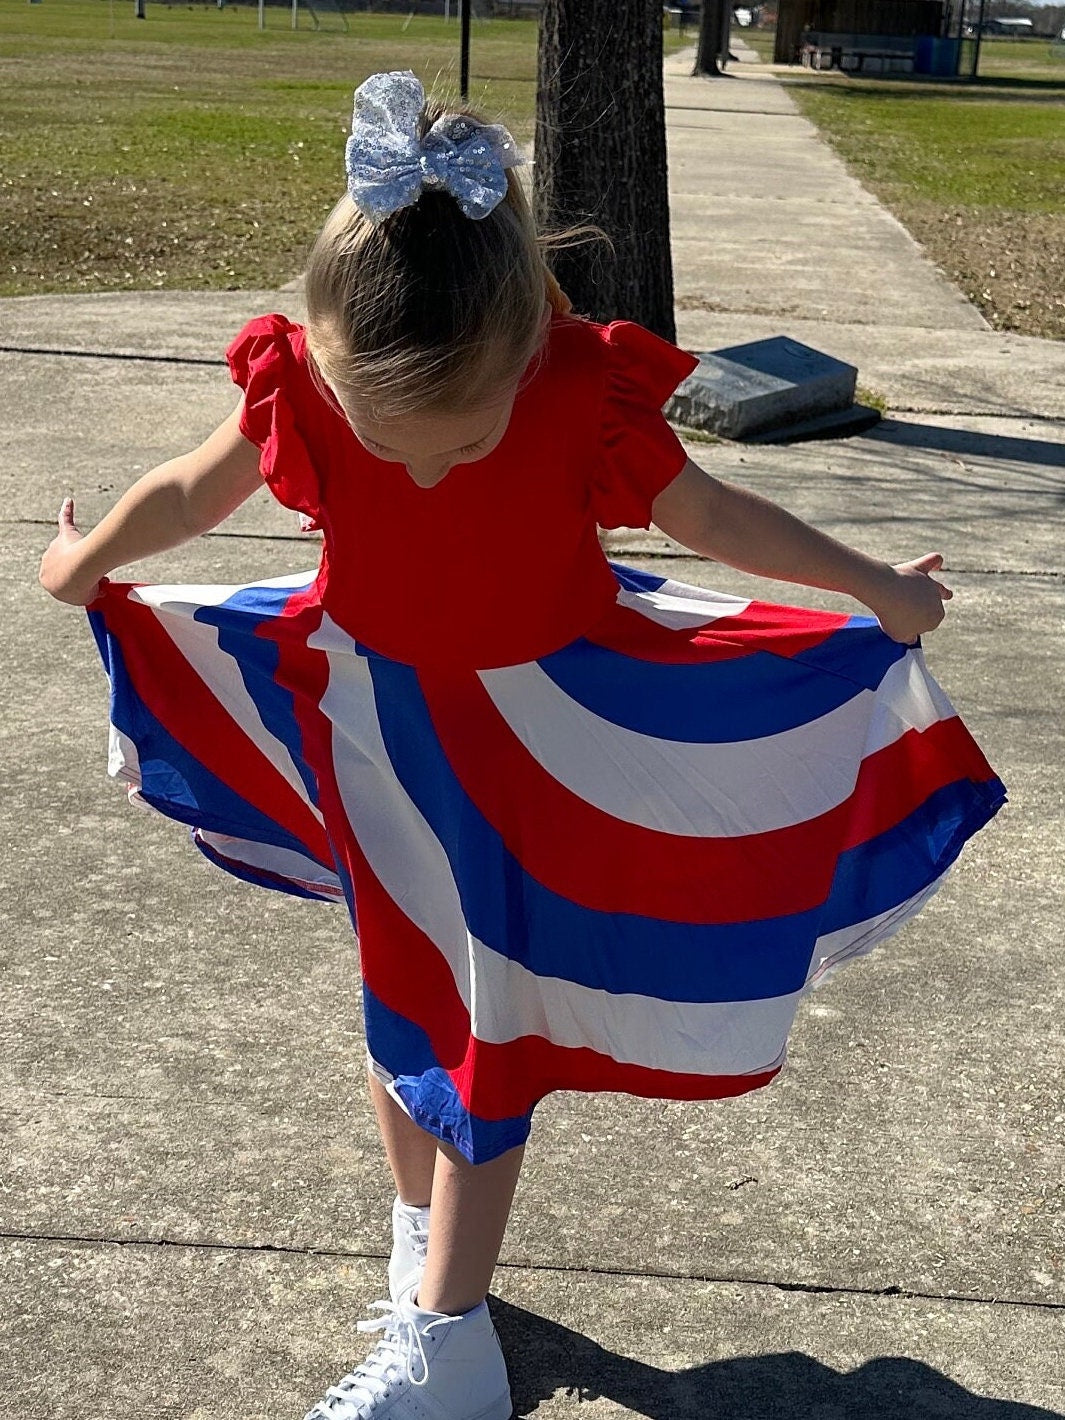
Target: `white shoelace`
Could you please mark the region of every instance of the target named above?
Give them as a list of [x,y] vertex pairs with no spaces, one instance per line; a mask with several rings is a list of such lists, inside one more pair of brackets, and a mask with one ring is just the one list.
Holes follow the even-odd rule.
[[[358,1420],[363,1407],[370,1405],[387,1393],[396,1382],[405,1379],[415,1386],[424,1386],[429,1378],[429,1366],[422,1335],[407,1302],[377,1301],[371,1307],[382,1309],[382,1315],[358,1322],[357,1329],[365,1333],[382,1330],[384,1335],[364,1362],[327,1391],[325,1398],[308,1413],[304,1420]],[[423,1330],[427,1333],[436,1327],[463,1319],[446,1316],[429,1323]]]
[[424,1265],[427,1255],[429,1236],[428,1227],[419,1227],[408,1213],[401,1213],[406,1239],[419,1262]]

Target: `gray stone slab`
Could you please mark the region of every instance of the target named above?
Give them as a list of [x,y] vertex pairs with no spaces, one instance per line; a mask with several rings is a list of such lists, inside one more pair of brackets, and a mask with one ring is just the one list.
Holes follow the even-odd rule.
[[[946,628],[927,639],[929,661],[1009,785],[1012,804],[971,846],[935,902],[889,946],[813,995],[792,1038],[790,1065],[773,1089],[706,1111],[672,1104],[636,1107],[603,1099],[584,1103],[567,1131],[558,1099],[541,1106],[539,1124],[555,1123],[546,1152],[564,1147],[570,1196],[581,1200],[600,1178],[611,1179],[601,1249],[625,1268],[641,1256],[678,1259],[678,1270],[715,1277],[769,1275],[761,1269],[788,1266],[788,1278],[810,1282],[827,1248],[832,1275],[853,1285],[902,1285],[930,1291],[957,1290],[962,1273],[991,1285],[995,1294],[1065,1300],[1061,1078],[1065,1078],[1065,1035],[1054,1021],[1062,985],[1058,964],[1065,883],[1060,861],[1065,743],[1058,709],[1064,689],[1061,657],[1046,654],[1048,626],[1060,626],[1061,588],[1057,580],[957,577],[958,595]],[[686,561],[655,560],[655,571],[744,594],[844,608],[853,602]],[[581,1208],[554,1207],[554,1255],[568,1258],[585,1246]],[[650,1241],[627,1228],[648,1196],[677,1214]],[[620,1166],[633,1137],[642,1141],[644,1162],[637,1171]]]
[[[856,208],[859,231],[870,223],[882,228],[876,218],[881,204],[848,173],[836,171],[838,161],[806,120],[712,112],[703,115],[701,124],[669,122],[667,143],[670,163],[670,193],[675,202],[674,217],[681,218],[688,207],[703,198],[720,206],[723,195],[767,204],[792,200],[815,216],[819,207],[849,205]],[[743,163],[744,155],[751,157],[754,148],[757,166]]]
[[[719,1414],[733,1420],[904,1420],[1059,1420],[1064,1405],[1061,1315],[1034,1308],[839,1294],[815,1295],[739,1285],[500,1269],[491,1306],[508,1361],[516,1417],[644,1417],[648,1420],[700,1420]],[[365,1259],[173,1248],[93,1247],[11,1240],[0,1244],[6,1306],[0,1320],[6,1402],[19,1420],[81,1420],[145,1412],[160,1420],[294,1420],[368,1349],[369,1340],[355,1333],[355,1322],[382,1290],[383,1262]]]
[[[688,444],[691,457],[713,475],[754,488],[834,536],[895,563],[936,549],[945,552],[948,569],[995,570],[1049,573],[1064,572],[1062,524],[1065,476],[1060,465],[1060,427],[1052,423],[968,418],[963,416],[887,418],[866,434],[844,440],[779,447],[732,444]],[[635,534],[629,545],[663,552],[669,543]]]
[[[814,518],[825,529],[897,558],[904,534],[943,543],[956,565],[978,567],[999,563],[1024,570],[1060,569],[1061,456],[1065,427],[1052,421],[925,416],[892,419],[865,437],[786,450],[692,444],[691,456],[724,478],[756,477],[761,490]],[[233,408],[234,390],[222,368],[177,367],[164,385],[145,364],[0,356],[0,431],[6,455],[0,478],[6,516],[51,523],[63,495],[75,493],[78,517],[86,527],[97,521],[125,487],[153,464],[191,447]],[[279,535],[295,538],[301,566],[317,559],[316,540],[299,533],[296,518],[262,492],[238,510],[224,532]],[[63,422],[56,428],[54,408],[64,409]]]
[[731,76],[722,84],[702,76],[691,76],[694,52],[689,50],[667,57],[664,66],[664,87],[667,111],[691,109],[756,114],[767,113],[798,116],[798,110],[786,87],[769,75],[744,73],[740,84]]
[[[770,206],[751,203],[744,214],[731,202],[711,231],[704,226],[702,236],[684,237],[682,222],[673,242],[677,312],[727,311],[776,317],[776,322],[820,321],[939,330],[944,328],[983,329],[983,321],[953,288],[943,289],[945,282],[930,265],[885,259],[886,275],[879,285],[866,260],[850,256],[851,246],[839,247],[840,240],[850,241],[845,213],[837,207],[813,215],[781,202]],[[775,235],[789,229],[793,232],[814,228],[818,241],[784,246]],[[867,243],[853,242],[869,255],[880,250],[880,243],[873,237]],[[895,282],[897,266],[908,268]]]
[[[771,292],[773,270],[800,255],[790,249],[801,245],[807,235],[813,245],[827,244],[833,232],[842,231],[849,213],[852,227],[849,240],[864,249],[873,246],[879,234],[875,225],[860,222],[854,231],[854,209],[872,202],[868,194],[859,195],[856,203],[850,193],[829,193],[815,205],[796,179],[806,156],[803,145],[774,146],[774,156],[759,167],[766,184],[763,190],[756,189],[742,167],[744,144],[735,134],[723,142],[721,180],[707,181],[704,156],[700,153],[678,153],[671,168],[672,192],[671,236],[674,241],[694,238],[725,243],[741,242],[745,233],[754,245],[757,259],[766,261],[768,278],[766,289]],[[776,260],[765,246],[765,228],[775,238]],[[855,261],[852,279],[862,283],[864,275]],[[683,275],[684,255],[675,252],[676,267]],[[849,253],[833,259],[834,266],[846,261]]]
[[[763,318],[704,309],[759,299],[680,237],[677,270],[698,275],[680,312],[682,342],[704,349],[783,332],[850,361],[896,405],[927,411],[847,444],[770,450],[694,444],[696,457],[884,557],[945,544],[958,593],[945,629],[928,640],[930,661],[1008,783],[1012,804],[972,846],[937,900],[891,947],[847,971],[804,1005],[787,1071],[771,1090],[718,1106],[557,1095],[541,1107],[499,1277],[497,1317],[513,1360],[519,1413],[688,1416],[1037,1420],[1065,1411],[1063,1192],[1062,814],[1060,445],[1065,347],[973,329],[971,309],[936,283],[940,330],[927,326],[927,270],[875,328],[826,303],[834,322],[779,318],[783,310],[820,315],[792,257],[778,271],[780,308]],[[188,446],[232,406],[224,371],[126,361],[121,375],[93,357],[0,365],[7,559],[1,569],[10,686],[0,727],[5,938],[0,1059],[8,1149],[0,1179],[0,1232],[46,1235],[0,1248],[0,1392],[20,1419],[146,1412],[206,1420],[297,1415],[353,1359],[353,1321],[380,1291],[390,1189],[364,1094],[354,952],[342,912],[236,884],[199,859],[180,828],[130,807],[103,775],[104,682],[79,614],[51,607],[32,579],[58,495],[74,488],[89,523],[144,466]],[[0,301],[0,344],[214,360],[243,319],[267,308],[294,312],[294,295],[156,293]],[[668,89],[674,124],[675,227],[696,237],[714,202],[714,158],[750,135],[748,170],[777,177],[780,153],[817,164],[821,145],[786,115],[791,101],[772,80],[684,81],[679,68]],[[138,568],[147,579],[233,581],[312,566],[317,551],[262,494],[224,532]],[[660,571],[769,598],[834,601],[683,558],[655,533],[615,536],[617,550]],[[832,216],[855,189],[823,181],[820,214],[793,210],[798,244],[835,241]],[[928,417],[936,409],[1026,416],[1000,420]],[[73,1247],[45,1239],[76,1234],[122,1241]],[[754,234],[770,208],[752,197],[744,219]],[[889,228],[858,189],[853,209]],[[261,1246],[353,1253],[328,1259]],[[886,244],[901,269],[917,248]]]
[[712,431],[726,437],[740,439],[850,408],[853,401],[857,369],[800,343],[781,336],[699,354],[699,365],[665,404],[666,417],[689,428]]
[[227,343],[241,326],[253,316],[275,310],[297,317],[301,306],[296,292],[209,292],[143,291],[77,295],[48,295],[0,299],[0,346],[7,347],[221,360]]
[[[668,86],[666,92],[667,116],[667,138],[671,144],[678,135],[703,134],[708,142],[713,142],[715,160],[721,157],[721,145],[736,146],[742,141],[737,115],[741,113],[745,123],[772,129],[783,146],[810,141],[805,121],[796,109],[771,109],[760,106],[736,110],[727,104],[699,103],[699,95],[683,95],[681,102],[671,102],[671,93]],[[709,182],[730,180],[723,166],[716,163],[707,166],[706,176]]]
[[[174,364],[163,367],[139,360],[81,359],[42,355],[0,354],[0,436],[6,455],[0,470],[0,492],[6,518],[53,521],[63,496],[76,495],[76,515],[83,526],[93,526],[134,479],[158,463],[193,448],[232,411],[240,395],[223,365]],[[240,508],[226,528],[243,533],[258,532],[299,536],[297,517],[275,503],[264,490]],[[314,562],[317,554],[309,549],[306,555]]]
[[687,349],[713,348],[776,334],[789,334],[858,366],[860,384],[882,396],[893,411],[1027,417],[1061,421],[1055,441],[1065,442],[1065,343],[999,332],[862,324],[852,319],[826,321],[768,314],[677,309],[677,341]]

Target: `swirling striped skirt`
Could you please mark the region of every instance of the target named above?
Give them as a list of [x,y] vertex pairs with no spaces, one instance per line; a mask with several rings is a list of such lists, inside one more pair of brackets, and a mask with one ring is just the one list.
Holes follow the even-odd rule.
[[378,655],[340,628],[318,602],[313,574],[239,586],[109,586],[89,613],[111,683],[110,772],[155,809],[192,827],[194,842],[216,864],[248,882],[346,905],[359,938],[367,1045],[373,1069],[414,1120],[479,1163],[525,1140],[535,1103],[552,1090],[606,1090],[682,1100],[732,1096],[767,1084],[779,1070],[801,994],[831,968],[888,937],[930,897],[965,843],[1004,803],[1004,789],[925,665],[921,649],[891,642],[872,619],[749,602],[617,567],[618,604],[587,636],[535,662],[487,670],[407,665]]

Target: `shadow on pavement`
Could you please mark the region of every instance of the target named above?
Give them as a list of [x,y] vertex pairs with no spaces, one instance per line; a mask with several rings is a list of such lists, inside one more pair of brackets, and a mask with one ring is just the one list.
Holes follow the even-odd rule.
[[[490,1306],[508,1361],[516,1418],[533,1415],[539,1404],[562,1393],[579,1402],[602,1399],[649,1420],[705,1420],[718,1416],[732,1420],[911,1420],[1063,1420],[1060,1413],[1018,1402],[979,1397],[923,1362],[901,1357],[879,1357],[850,1372],[840,1372],[800,1352],[739,1357],[678,1371],[659,1368],[613,1353],[577,1332],[493,1297]],[[679,1344],[666,1334],[666,1346]]]
[[787,75],[782,77],[794,84],[831,86],[844,99],[882,99],[931,98],[966,103],[995,101],[1060,104],[1065,84],[1065,64],[1060,77],[1042,78],[980,76],[975,81],[963,80],[944,81],[936,78],[909,75],[904,79],[891,77],[869,76],[857,81],[846,76],[834,77],[833,71],[812,78]]
[[1065,489],[1065,429],[1062,442],[1001,435],[905,421],[898,421],[887,418],[869,436],[877,440],[902,446],[930,449],[952,454],[1030,464],[1044,465],[1061,470]]

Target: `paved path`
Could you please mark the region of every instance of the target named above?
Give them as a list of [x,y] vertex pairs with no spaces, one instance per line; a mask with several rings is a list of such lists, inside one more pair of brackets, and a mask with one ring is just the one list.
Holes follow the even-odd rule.
[[923,256],[900,224],[855,180],[798,109],[780,81],[750,66],[732,65],[723,79],[690,78],[691,57],[682,53],[667,60],[666,94],[677,300],[682,313],[727,310],[793,318],[968,331],[987,329],[981,314]]
[[[788,1070],[773,1089],[719,1107],[563,1096],[544,1103],[495,1288],[519,1415],[677,1420],[1042,1420],[1065,1414],[1065,1273],[1062,796],[1062,347],[990,333],[792,112],[780,87],[760,80],[693,81],[669,78],[678,274],[685,339],[714,345],[780,329],[871,367],[897,412],[868,438],[785,449],[697,444],[692,454],[876,553],[898,557],[943,544],[959,595],[928,656],[1010,786],[1012,804],[977,842],[929,910],[888,949],[850,968],[803,1009]],[[295,302],[291,293],[176,294],[0,301],[0,407],[8,689],[0,747],[6,939],[0,1072],[8,1147],[0,1190],[0,1418],[102,1420],[135,1414],[159,1420],[290,1420],[358,1353],[354,1322],[382,1289],[389,1192],[362,1085],[355,962],[341,915],[236,884],[206,866],[173,825],[131,810],[103,776],[103,682],[81,618],[50,606],[32,583],[36,559],[61,492],[74,490],[90,523],[137,472],[195,440],[232,406],[218,352],[246,314]],[[142,568],[149,579],[236,580],[308,566],[315,550],[263,494],[218,533]],[[733,246],[749,250],[776,211],[772,309],[759,314],[695,214],[748,227]],[[751,588],[737,573],[684,558],[656,533],[618,535],[624,556],[698,581]],[[890,286],[890,310],[879,324],[842,299],[843,280],[868,293]],[[810,273],[832,258],[831,301],[819,308]],[[794,589],[756,583],[759,595],[795,597]]]
[[857,182],[810,122],[799,113],[784,84],[752,64],[731,64],[724,79],[691,78],[691,52],[683,51],[666,60],[666,93],[678,337],[689,349],[712,349],[784,331],[858,365],[862,383],[884,397],[894,411],[1065,418],[1065,344],[995,332],[883,206]]

